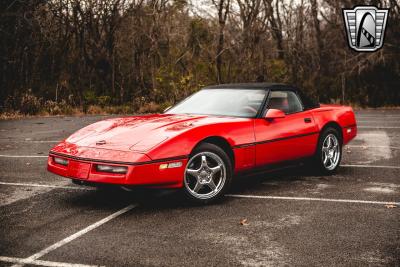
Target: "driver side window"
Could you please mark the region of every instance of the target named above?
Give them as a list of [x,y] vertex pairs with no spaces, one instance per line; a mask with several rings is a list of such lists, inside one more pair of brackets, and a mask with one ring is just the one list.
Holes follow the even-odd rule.
[[303,111],[303,107],[298,97],[294,92],[290,91],[271,91],[267,107],[269,109],[276,109],[281,110],[287,114],[289,114]]

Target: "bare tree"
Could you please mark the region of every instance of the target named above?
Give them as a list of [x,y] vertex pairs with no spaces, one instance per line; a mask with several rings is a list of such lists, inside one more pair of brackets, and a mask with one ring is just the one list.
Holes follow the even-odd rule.
[[400,45],[400,2],[393,0],[371,1],[381,7],[390,8],[384,47],[377,52],[368,54],[357,53],[349,49],[343,25],[342,8],[354,6],[359,1],[347,0],[235,0],[205,0],[201,1],[167,0],[30,0],[23,1],[5,0],[0,2],[0,111],[14,110],[26,112],[27,99],[37,106],[32,112],[45,108],[49,113],[69,110],[69,106],[80,107],[85,111],[92,106],[122,105],[134,111],[150,106],[152,111],[175,102],[203,86],[212,83],[254,81],[263,76],[272,81],[294,83],[324,101],[354,102],[363,105],[400,105],[400,91],[393,89],[400,87]]
[[263,0],[269,23],[270,23],[271,27],[271,32],[276,42],[278,53],[278,58],[280,59],[284,59],[283,34],[282,31],[282,23],[280,15],[279,4],[280,6],[280,1],[278,0],[275,1],[275,6],[273,6],[273,0]]
[[216,63],[217,77],[217,81],[218,83],[222,83],[223,79],[222,74],[222,55],[224,51],[224,32],[227,19],[230,9],[230,0],[212,0],[212,1],[214,5],[217,9],[218,15],[218,39],[216,53]]

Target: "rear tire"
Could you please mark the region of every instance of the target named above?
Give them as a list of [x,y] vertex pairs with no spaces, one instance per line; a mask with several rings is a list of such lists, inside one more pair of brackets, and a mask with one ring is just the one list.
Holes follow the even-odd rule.
[[196,147],[191,154],[185,169],[183,191],[187,198],[192,201],[203,204],[207,204],[221,198],[229,188],[232,178],[232,163],[226,152],[218,146],[208,143],[203,143]]
[[334,174],[337,170],[340,164],[342,156],[342,138],[338,130],[332,127],[327,127],[322,133],[319,138],[318,144],[316,153],[314,157],[314,162],[317,167],[319,172],[326,175]]

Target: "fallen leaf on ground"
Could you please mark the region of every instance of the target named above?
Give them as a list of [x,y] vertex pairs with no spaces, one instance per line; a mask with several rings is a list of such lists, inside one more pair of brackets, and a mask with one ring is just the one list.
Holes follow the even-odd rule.
[[240,221],[240,225],[246,226],[249,225],[248,220],[247,219],[243,219],[241,220]]
[[396,208],[397,206],[393,204],[386,204],[385,207],[388,208]]

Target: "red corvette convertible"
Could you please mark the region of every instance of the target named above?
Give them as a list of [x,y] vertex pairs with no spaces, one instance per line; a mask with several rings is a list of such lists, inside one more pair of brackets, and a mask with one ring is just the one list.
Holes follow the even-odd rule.
[[229,84],[206,87],[176,105],[163,114],[114,118],[97,122],[78,131],[51,149],[48,160],[48,171],[67,177],[80,184],[114,184],[126,187],[139,186],[158,188],[181,188],[190,199],[201,202],[209,202],[222,196],[228,189],[233,176],[242,173],[254,173],[279,164],[311,157],[313,166],[326,174],[334,172],[340,164],[343,146],[356,136],[357,130],[355,116],[350,107],[335,105],[323,105],[315,104],[298,89],[284,84],[258,83],[254,84]]

